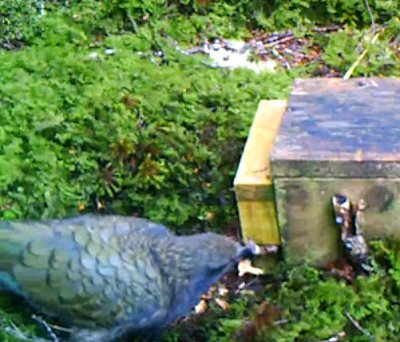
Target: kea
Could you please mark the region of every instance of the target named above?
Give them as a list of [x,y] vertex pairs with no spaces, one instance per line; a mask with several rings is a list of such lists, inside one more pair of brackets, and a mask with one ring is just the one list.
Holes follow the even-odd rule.
[[187,315],[213,283],[217,281],[239,261],[255,253],[251,245],[243,246],[227,237],[212,233],[206,233],[187,236],[178,236],[170,232],[165,226],[140,218],[116,216],[81,215],[76,217],[59,220],[39,221],[0,221],[0,285],[23,297],[34,307],[46,314],[55,316],[71,329],[71,340],[83,342],[111,342],[133,336],[139,333],[160,331],[180,317]]

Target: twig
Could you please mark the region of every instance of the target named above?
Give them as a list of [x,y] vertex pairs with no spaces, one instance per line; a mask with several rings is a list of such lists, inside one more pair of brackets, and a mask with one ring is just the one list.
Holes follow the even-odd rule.
[[72,333],[73,329],[64,327],[57,325],[53,324],[49,324],[49,325],[53,330],[57,330],[65,333]]
[[34,320],[38,323],[44,327],[47,333],[51,338],[53,342],[60,342],[60,341],[49,325],[44,319],[39,316],[33,314],[31,317]]
[[212,68],[216,69],[214,68],[219,68],[219,66],[215,64],[210,63],[202,61],[200,61],[200,63],[208,67]]
[[126,16],[130,23],[133,31],[133,33],[138,33],[138,26],[136,22],[133,18],[129,12],[130,11],[126,11]]
[[242,291],[247,289],[259,281],[258,277],[256,277],[254,278],[247,283],[242,289],[239,290]]
[[357,330],[361,332],[364,335],[370,338],[370,339],[374,339],[374,338],[368,331],[361,327],[361,325],[351,316],[349,312],[345,312],[345,315]]
[[[268,36],[267,35],[265,43],[268,44],[272,44],[283,39],[288,38],[294,38],[294,33],[290,31],[285,31],[283,32],[274,32]],[[262,37],[258,39],[261,40],[262,40],[266,37]]]
[[[30,337],[26,335],[12,322],[10,322],[8,326],[4,327],[4,331],[12,335],[16,338],[21,341],[32,342],[53,342],[39,337]],[[4,324],[4,322],[1,323]]]
[[400,33],[390,45],[394,46],[398,46],[396,45],[400,44]]
[[44,0],[42,0],[40,3],[40,14],[42,17],[45,13],[45,4]]
[[259,281],[259,278],[257,277],[255,277],[248,282],[249,283],[244,283],[244,282],[241,284],[239,286],[235,291],[235,294],[238,294],[244,291],[248,290],[249,286],[250,287]]
[[338,25],[332,25],[334,26],[322,27],[316,27],[312,29],[312,32],[321,33],[332,32],[337,31],[343,27]]
[[[274,32],[268,35],[267,34],[263,34],[262,36],[255,37],[256,40],[263,40],[265,39],[266,44],[271,44],[286,38],[294,38],[294,34],[292,31],[288,30],[287,31],[279,32]],[[334,26],[320,27],[315,27],[311,29],[311,32],[320,33],[326,33],[333,32],[337,31],[343,27],[338,25],[332,25]]]
[[274,49],[271,49],[271,53],[279,60],[281,61],[286,68],[286,69],[291,70],[291,67],[288,61],[284,59],[285,58],[281,55],[280,55],[278,51]]
[[341,332],[340,332],[333,336],[327,339],[320,341],[318,342],[337,342],[341,340],[341,339],[346,337],[346,333],[343,331]]
[[273,322],[273,325],[276,326],[283,325],[289,323],[289,320],[287,319],[283,319]]
[[365,2],[366,7],[368,12],[371,19],[371,24],[373,33],[377,32],[376,31],[376,27],[373,14],[371,10],[370,5],[368,0],[364,0]]
[[[348,80],[352,75],[357,66],[359,65],[362,60],[366,55],[368,51],[368,49],[364,49],[364,51],[363,51],[345,74],[343,77],[344,80]],[[370,42],[372,44],[376,42],[381,32],[377,32],[373,37]]]
[[279,44],[287,42],[294,39],[294,35],[289,35],[274,41],[270,43],[266,44],[266,47],[272,47]]
[[10,322],[9,325],[4,328],[5,331],[11,334],[17,338],[23,341],[27,341],[30,339],[12,322]]

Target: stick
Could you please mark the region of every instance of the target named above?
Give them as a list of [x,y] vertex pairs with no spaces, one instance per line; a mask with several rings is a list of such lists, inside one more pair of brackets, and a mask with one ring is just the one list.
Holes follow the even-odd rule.
[[44,0],[42,0],[40,3],[40,14],[42,17],[45,13],[45,4]]
[[273,325],[276,326],[287,324],[289,321],[288,319],[283,319],[273,322]]
[[358,330],[364,335],[372,339],[374,338],[368,331],[361,327],[361,325],[351,316],[349,312],[345,312],[345,315],[357,330]]
[[[294,34],[292,31],[288,30],[289,31],[279,32],[274,32],[268,36],[264,34],[264,35],[257,37],[254,38],[258,40],[266,39],[266,43],[273,43],[279,40],[291,37],[294,38]],[[315,27],[311,29],[311,32],[320,33],[324,33],[337,31],[342,28],[342,26],[336,25],[332,26],[324,27]]]
[[29,341],[29,339],[16,325],[12,322],[10,322],[10,325],[5,327],[4,330],[19,339],[23,341]]
[[284,59],[282,55],[280,55],[278,51],[274,49],[271,49],[271,53],[281,61],[288,70],[292,70],[291,69],[290,65],[288,61]]
[[373,14],[372,13],[369,3],[369,1],[368,0],[364,0],[365,2],[366,7],[368,12],[371,19],[371,24],[373,32],[374,34],[376,30],[376,27]]
[[341,332],[340,332],[333,336],[327,339],[320,341],[321,342],[337,342],[341,340],[342,338],[346,337],[346,333],[343,331]]
[[57,330],[65,333],[72,333],[73,329],[64,327],[57,325],[53,324],[49,324],[49,325],[53,330]]
[[[16,338],[21,341],[32,342],[53,342],[48,340],[37,337],[30,337],[26,335],[12,322],[10,322],[9,325],[8,325],[4,327],[4,331],[5,331],[10,334]],[[4,322],[1,323],[4,324]]]
[[400,43],[400,33],[390,45],[396,46],[397,45]]
[[322,33],[329,32],[337,31],[343,27],[338,25],[332,25],[334,26],[322,27],[316,27],[312,29],[312,32]]
[[33,314],[31,317],[34,320],[44,327],[48,334],[51,338],[53,342],[60,342],[60,341],[49,325],[44,319],[39,316]]
[[[359,56],[349,69],[345,74],[343,77],[344,80],[348,80],[352,75],[357,66],[358,66],[367,53],[369,49],[365,49]],[[376,42],[380,34],[380,31],[373,36],[373,37],[370,42],[372,44]]]
[[266,44],[266,47],[272,47],[279,44],[287,42],[294,39],[294,35],[289,35],[291,36],[287,36],[274,41],[270,43]]

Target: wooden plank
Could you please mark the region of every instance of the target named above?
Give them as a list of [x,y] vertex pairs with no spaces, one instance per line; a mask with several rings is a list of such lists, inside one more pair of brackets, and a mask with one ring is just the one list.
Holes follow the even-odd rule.
[[380,179],[356,179],[318,178],[277,178],[274,180],[276,195],[278,218],[281,231],[284,258],[289,262],[298,263],[306,261],[321,266],[337,258],[340,252],[340,232],[334,221],[331,199],[334,194],[338,193],[348,196],[352,202],[356,202],[360,199],[364,199],[367,205],[367,209],[363,214],[360,227],[367,239],[389,236],[399,236],[400,228],[398,221],[400,214],[400,178]]
[[279,129],[282,117],[287,105],[287,101],[283,100],[262,100],[259,105],[252,124],[236,175],[234,182],[234,186],[237,199],[242,230],[242,234],[245,240],[252,239],[259,244],[280,244],[280,237],[277,223],[269,158],[277,133]]

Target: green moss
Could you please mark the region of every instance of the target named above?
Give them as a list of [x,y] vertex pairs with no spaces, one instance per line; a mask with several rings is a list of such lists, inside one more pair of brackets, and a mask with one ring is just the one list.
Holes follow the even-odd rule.
[[[142,36],[110,36],[98,47],[70,45],[56,46],[33,46],[16,53],[5,53],[0,56],[0,90],[3,99],[1,116],[2,138],[0,161],[5,160],[0,179],[3,205],[7,207],[3,214],[12,212],[18,217],[39,217],[62,216],[75,213],[82,204],[89,210],[96,209],[97,201],[101,202],[105,211],[115,211],[126,214],[137,212],[158,221],[180,225],[211,210],[217,210],[222,199],[233,206],[231,182],[236,164],[258,101],[262,98],[273,98],[287,91],[291,78],[285,74],[256,76],[249,71],[241,70],[231,72],[209,69],[186,57],[179,56],[164,41],[168,64],[163,65],[149,54],[145,31]],[[109,56],[104,53],[106,46],[115,49],[115,55]]]
[[[329,339],[341,333],[346,334],[342,341],[368,341],[372,339],[379,341],[396,341],[400,331],[400,316],[398,308],[398,261],[399,247],[397,242],[373,242],[374,270],[370,276],[358,276],[352,284],[332,277],[321,271],[307,265],[298,266],[293,268],[283,264],[277,275],[282,279],[278,287],[275,282],[265,287],[265,292],[252,295],[243,294],[232,301],[230,310],[227,314],[216,308],[205,314],[209,319],[204,322],[199,318],[194,321],[203,328],[202,334],[197,340],[218,341],[288,341],[320,341]],[[176,341],[187,341],[186,337],[185,324],[176,327],[173,335]],[[270,307],[275,307],[280,313],[269,321],[269,315],[275,311],[262,311],[260,304],[266,301]],[[351,320],[356,321],[363,330],[362,332]],[[276,325],[272,324],[279,321],[283,323]],[[250,325],[257,329],[249,329]]]

